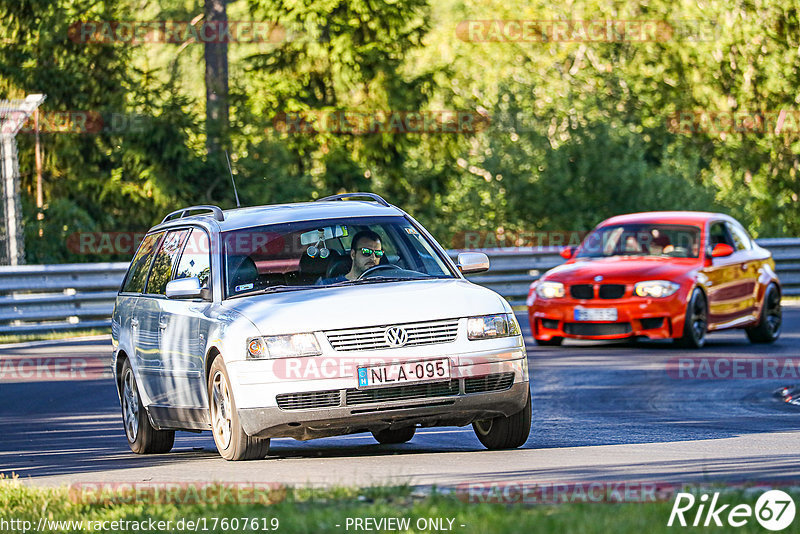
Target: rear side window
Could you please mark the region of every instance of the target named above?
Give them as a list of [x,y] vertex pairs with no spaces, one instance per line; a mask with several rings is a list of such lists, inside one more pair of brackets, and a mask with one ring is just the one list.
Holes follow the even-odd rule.
[[122,292],[131,293],[141,293],[144,289],[147,276],[154,254],[154,252],[164,232],[160,233],[147,235],[144,239],[131,263],[122,288]]
[[162,242],[155,257],[146,288],[146,294],[152,294],[161,295],[165,294],[166,285],[172,278],[176,262],[189,231],[185,229],[169,232],[166,237]]
[[735,244],[735,249],[738,251],[745,250],[749,250],[751,247],[751,242],[750,238],[744,230],[736,225],[729,222],[727,225],[731,235]]
[[184,248],[176,270],[175,279],[194,277],[198,278],[202,287],[210,288],[210,255],[209,240],[207,234],[202,230],[196,228],[192,230]]

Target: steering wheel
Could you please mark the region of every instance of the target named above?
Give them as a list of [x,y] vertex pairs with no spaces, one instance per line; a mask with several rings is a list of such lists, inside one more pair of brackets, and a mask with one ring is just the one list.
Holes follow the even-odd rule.
[[365,278],[374,273],[385,270],[400,270],[401,268],[393,264],[385,264],[381,265],[377,265],[370,268],[366,270],[360,275],[358,279]]
[[674,247],[670,252],[665,255],[673,257],[678,257],[685,258],[690,257],[688,248],[684,247]]

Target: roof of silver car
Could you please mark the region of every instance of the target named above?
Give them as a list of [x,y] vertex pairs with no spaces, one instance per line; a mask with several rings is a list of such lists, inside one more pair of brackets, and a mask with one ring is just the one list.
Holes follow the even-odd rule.
[[[180,215],[176,218],[167,217],[159,226],[172,226],[200,220],[208,222],[215,221],[220,231],[225,231],[264,225],[286,223],[296,221],[368,216],[395,216],[403,214],[402,210],[394,206],[381,204],[373,201],[346,200],[342,201],[309,202],[245,207],[222,211],[210,206],[199,206],[176,211],[171,214]],[[204,213],[193,215],[186,215],[182,212],[194,211],[202,208]]]
[[650,212],[643,212],[626,214],[614,216],[605,220],[600,224],[624,224],[647,223],[657,223],[668,224],[672,223],[695,224],[701,224],[714,219],[736,220],[731,217],[723,213],[719,213],[696,211],[652,211]]

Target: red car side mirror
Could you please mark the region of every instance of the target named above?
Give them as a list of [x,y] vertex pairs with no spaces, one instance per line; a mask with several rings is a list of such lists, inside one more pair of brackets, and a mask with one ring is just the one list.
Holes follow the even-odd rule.
[[560,253],[559,253],[561,257],[567,260],[571,259],[573,256],[575,251],[575,247],[569,246],[561,249]]
[[734,251],[733,247],[727,244],[721,243],[717,243],[714,247],[712,251],[711,256],[713,258],[730,256]]

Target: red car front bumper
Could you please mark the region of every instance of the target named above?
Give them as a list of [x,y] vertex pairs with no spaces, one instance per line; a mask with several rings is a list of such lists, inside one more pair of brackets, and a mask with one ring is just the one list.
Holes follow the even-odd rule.
[[[687,289],[682,288],[672,296],[660,299],[631,296],[618,299],[607,299],[577,300],[572,298],[544,299],[540,298],[533,293],[529,300],[529,318],[533,337],[538,340],[547,341],[553,338],[593,339],[597,340],[634,338],[642,336],[652,339],[665,339],[682,337],[685,320]],[[594,321],[577,320],[575,308],[590,309],[615,309],[618,317],[613,321]]]

